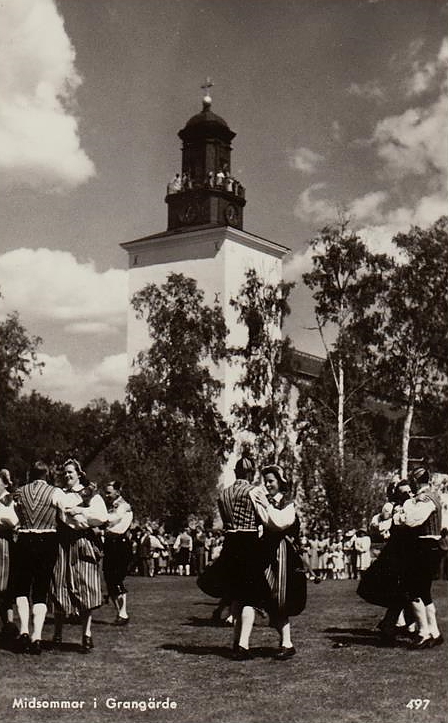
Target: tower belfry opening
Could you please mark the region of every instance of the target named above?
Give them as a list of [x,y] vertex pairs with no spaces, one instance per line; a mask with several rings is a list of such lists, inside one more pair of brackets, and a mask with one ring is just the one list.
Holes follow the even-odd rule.
[[168,185],[165,201],[168,205],[168,231],[193,226],[232,226],[239,229],[243,229],[243,209],[246,203],[244,186],[232,175],[231,166],[232,141],[236,135],[229,127],[225,120],[211,110],[212,100],[209,91],[213,84],[208,78],[202,87],[205,91],[202,103],[202,110],[188,120],[184,128],[179,131],[178,135],[182,141],[182,169]]

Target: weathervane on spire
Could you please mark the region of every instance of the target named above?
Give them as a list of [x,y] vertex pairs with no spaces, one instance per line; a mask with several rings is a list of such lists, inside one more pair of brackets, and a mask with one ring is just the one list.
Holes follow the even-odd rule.
[[204,108],[205,107],[210,107],[211,103],[212,103],[212,99],[209,92],[209,89],[214,86],[214,83],[212,82],[210,77],[207,77],[205,82],[201,87],[205,92],[203,99]]

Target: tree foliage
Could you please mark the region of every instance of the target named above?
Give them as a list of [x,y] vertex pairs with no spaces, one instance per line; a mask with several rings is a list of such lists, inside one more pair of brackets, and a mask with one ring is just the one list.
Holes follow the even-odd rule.
[[5,320],[0,323],[0,397],[4,404],[11,400],[16,398],[26,378],[30,376],[32,371],[42,367],[43,363],[37,360],[37,350],[42,341],[40,337],[30,335],[20,321],[18,313],[15,312],[7,315]]
[[[347,411],[347,403],[363,389],[369,377],[367,370],[370,360],[371,346],[376,334],[379,312],[375,303],[382,288],[382,274],[391,264],[385,255],[372,254],[357,234],[350,230],[348,219],[343,219],[337,224],[325,227],[311,243],[313,270],[303,275],[304,282],[313,292],[317,325],[326,351],[338,400],[333,412],[336,424],[338,443],[338,460],[341,478],[344,472],[346,430],[353,417],[352,410]],[[332,328],[336,336],[332,351],[323,331],[328,327]]]
[[130,377],[127,390],[127,413],[122,435],[114,441],[108,453],[111,470],[127,482],[132,495],[143,512],[165,518],[173,528],[184,523],[190,513],[212,514],[221,465],[232,444],[230,431],[218,409],[218,399],[223,385],[211,372],[227,356],[226,343],[227,332],[222,311],[217,301],[211,307],[204,304],[204,295],[194,280],[179,274],[170,274],[163,285],[150,284],[135,295],[132,301],[137,316],[145,320],[148,328],[148,347],[137,355],[134,374]]
[[447,395],[448,347],[448,217],[443,217],[425,231],[415,226],[406,234],[398,234],[392,239],[402,255],[400,261],[394,265],[387,277],[387,284],[381,303],[382,321],[377,339],[377,377],[384,394],[404,411],[401,457],[401,473],[404,478],[407,474],[409,445],[416,408],[423,405],[432,394],[441,398]]
[[294,464],[294,419],[290,402],[291,390],[295,380],[291,358],[294,352],[289,337],[282,338],[281,334],[285,319],[290,312],[288,297],[294,284],[281,282],[277,285],[270,284],[259,277],[254,268],[246,271],[246,279],[237,296],[229,302],[237,313],[238,322],[245,325],[247,332],[247,344],[232,349],[232,353],[241,365],[242,373],[237,385],[241,393],[241,400],[232,409],[237,429],[250,433],[253,441],[253,450],[258,460],[265,465],[269,462],[282,463],[292,475]]

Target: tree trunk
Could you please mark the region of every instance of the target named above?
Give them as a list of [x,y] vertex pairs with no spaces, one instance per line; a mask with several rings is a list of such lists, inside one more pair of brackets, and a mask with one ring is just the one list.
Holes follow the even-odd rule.
[[402,443],[401,466],[401,478],[406,480],[408,473],[408,456],[409,446],[411,427],[413,419],[414,409],[414,399],[413,395],[410,395],[408,400],[403,428]]
[[344,470],[344,404],[345,399],[344,378],[344,368],[343,361],[340,357],[338,360],[338,450],[340,473],[341,477]]

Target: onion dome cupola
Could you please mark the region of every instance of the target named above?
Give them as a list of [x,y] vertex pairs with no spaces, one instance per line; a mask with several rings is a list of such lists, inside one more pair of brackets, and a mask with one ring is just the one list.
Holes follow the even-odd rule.
[[243,209],[245,205],[245,189],[231,173],[231,142],[236,135],[222,118],[211,111],[212,100],[207,90],[213,85],[208,79],[206,84],[202,87],[206,89],[202,111],[192,117],[178,134],[182,141],[182,171],[176,175],[168,185],[165,201],[168,205],[168,231],[191,226],[213,225],[228,226],[243,229]]

